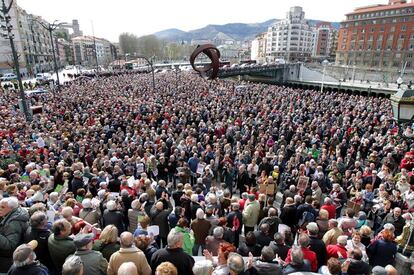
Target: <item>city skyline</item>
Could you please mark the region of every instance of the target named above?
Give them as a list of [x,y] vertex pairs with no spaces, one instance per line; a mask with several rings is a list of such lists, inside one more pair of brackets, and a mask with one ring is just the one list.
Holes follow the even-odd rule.
[[98,1],[94,0],[84,1],[74,0],[70,2],[71,6],[60,6],[59,1],[64,4],[69,2],[57,0],[17,0],[17,4],[30,13],[38,15],[49,21],[57,20],[69,22],[73,19],[78,19],[82,30],[87,35],[92,35],[92,21],[95,36],[105,38],[117,43],[119,34],[123,32],[129,32],[139,36],[151,34],[167,29],[174,28],[186,31],[201,28],[210,24],[245,23],[257,23],[276,18],[283,19],[291,6],[302,6],[307,19],[314,19],[335,22],[339,22],[345,20],[345,14],[351,12],[358,7],[377,4],[387,4],[389,0],[363,0],[355,1],[321,0],[303,1],[305,0],[277,1],[270,4],[264,0],[254,1],[255,5],[247,6],[251,3],[244,1],[221,1],[213,0],[202,10],[197,6],[192,13],[190,12],[191,2],[186,0],[164,2],[159,0],[140,2],[125,0],[122,7],[117,7],[107,0]]

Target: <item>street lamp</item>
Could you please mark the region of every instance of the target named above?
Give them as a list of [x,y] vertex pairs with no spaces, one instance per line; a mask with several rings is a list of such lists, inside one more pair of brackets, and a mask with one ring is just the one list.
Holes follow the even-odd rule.
[[394,119],[399,122],[404,121],[411,121],[414,116],[414,90],[407,90],[399,89],[395,94],[390,97],[390,98],[392,109]]
[[320,92],[322,93],[323,91],[325,76],[326,71],[326,67],[329,63],[329,61],[325,59],[325,60],[322,61],[323,69],[323,74],[322,79],[321,88]]
[[21,101],[21,105],[26,121],[30,122],[32,119],[31,113],[29,112],[28,107],[29,107],[27,103],[21,78],[18,58],[13,39],[15,35],[11,32],[13,27],[10,22],[11,18],[9,12],[13,4],[13,0],[11,0],[8,7],[6,5],[4,0],[2,0],[2,7],[1,12],[0,19],[5,21],[5,25],[1,28],[7,30],[7,34],[3,34],[4,37],[8,37],[10,44],[13,56],[14,67],[16,72],[19,90],[20,99]]
[[137,58],[141,58],[145,60],[148,64],[149,66],[150,64],[152,75],[152,80],[154,92],[156,90],[155,83],[155,77],[154,73],[153,62],[149,59],[146,57],[142,55],[137,55]]
[[56,59],[55,48],[55,44],[53,38],[53,31],[57,29],[59,27],[68,23],[64,22],[58,23],[58,21],[56,20],[52,23],[48,23],[46,24],[35,18],[34,18],[31,20],[35,21],[49,32],[51,44],[52,48],[54,65],[54,69],[57,79],[56,78],[58,88],[60,85],[60,81],[58,72],[58,68]]
[[403,79],[400,77],[398,77],[397,82],[396,80],[398,87],[396,88],[400,89],[401,85],[402,83],[403,85]]

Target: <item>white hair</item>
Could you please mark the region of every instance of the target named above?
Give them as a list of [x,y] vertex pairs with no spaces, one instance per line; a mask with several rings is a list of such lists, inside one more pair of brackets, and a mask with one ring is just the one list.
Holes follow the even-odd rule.
[[196,212],[196,218],[199,219],[204,219],[204,215],[205,215],[204,211],[200,208],[198,208]]
[[15,197],[9,197],[1,199],[0,204],[5,204],[5,203],[7,204],[9,208],[14,209],[16,209],[19,205],[18,199]]
[[116,205],[115,201],[111,200],[107,202],[106,206],[109,211],[115,210],[116,209]]
[[345,235],[340,235],[342,236],[338,236],[337,240],[338,244],[345,245],[347,244],[347,239],[349,238]]
[[219,227],[214,228],[213,232],[213,236],[216,238],[222,238],[224,233],[224,229],[222,227],[218,226]]
[[91,199],[87,198],[85,198],[82,202],[83,209],[84,208],[92,208],[92,206]]
[[167,242],[169,247],[173,248],[177,246],[177,244],[183,240],[183,234],[181,232],[177,231],[174,229],[172,229],[168,235],[167,238]]
[[137,269],[136,265],[132,262],[125,262],[123,263],[122,263],[118,270],[118,275],[124,275],[137,274]]
[[198,195],[196,194],[192,194],[191,197],[191,201],[198,202]]
[[82,269],[83,265],[81,258],[78,256],[72,255],[68,257],[62,267],[62,275],[68,275],[75,274],[79,274]]
[[193,270],[194,275],[209,275],[213,269],[213,263],[209,260],[202,260],[195,262],[195,263],[192,270]]

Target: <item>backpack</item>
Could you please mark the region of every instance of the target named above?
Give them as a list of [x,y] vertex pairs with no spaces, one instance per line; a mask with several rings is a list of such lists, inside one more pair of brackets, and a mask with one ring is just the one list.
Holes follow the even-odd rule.
[[300,227],[306,226],[308,223],[313,222],[314,222],[315,218],[315,215],[311,212],[308,211],[304,211],[301,218],[298,223]]

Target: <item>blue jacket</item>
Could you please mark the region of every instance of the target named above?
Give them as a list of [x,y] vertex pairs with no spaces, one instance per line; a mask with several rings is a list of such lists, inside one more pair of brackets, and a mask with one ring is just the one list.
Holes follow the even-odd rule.
[[376,266],[378,265],[384,267],[390,264],[391,266],[394,262],[396,253],[397,253],[397,246],[394,242],[390,242],[382,240],[378,240],[370,244],[367,248],[367,253],[369,257],[369,261],[371,266]]

